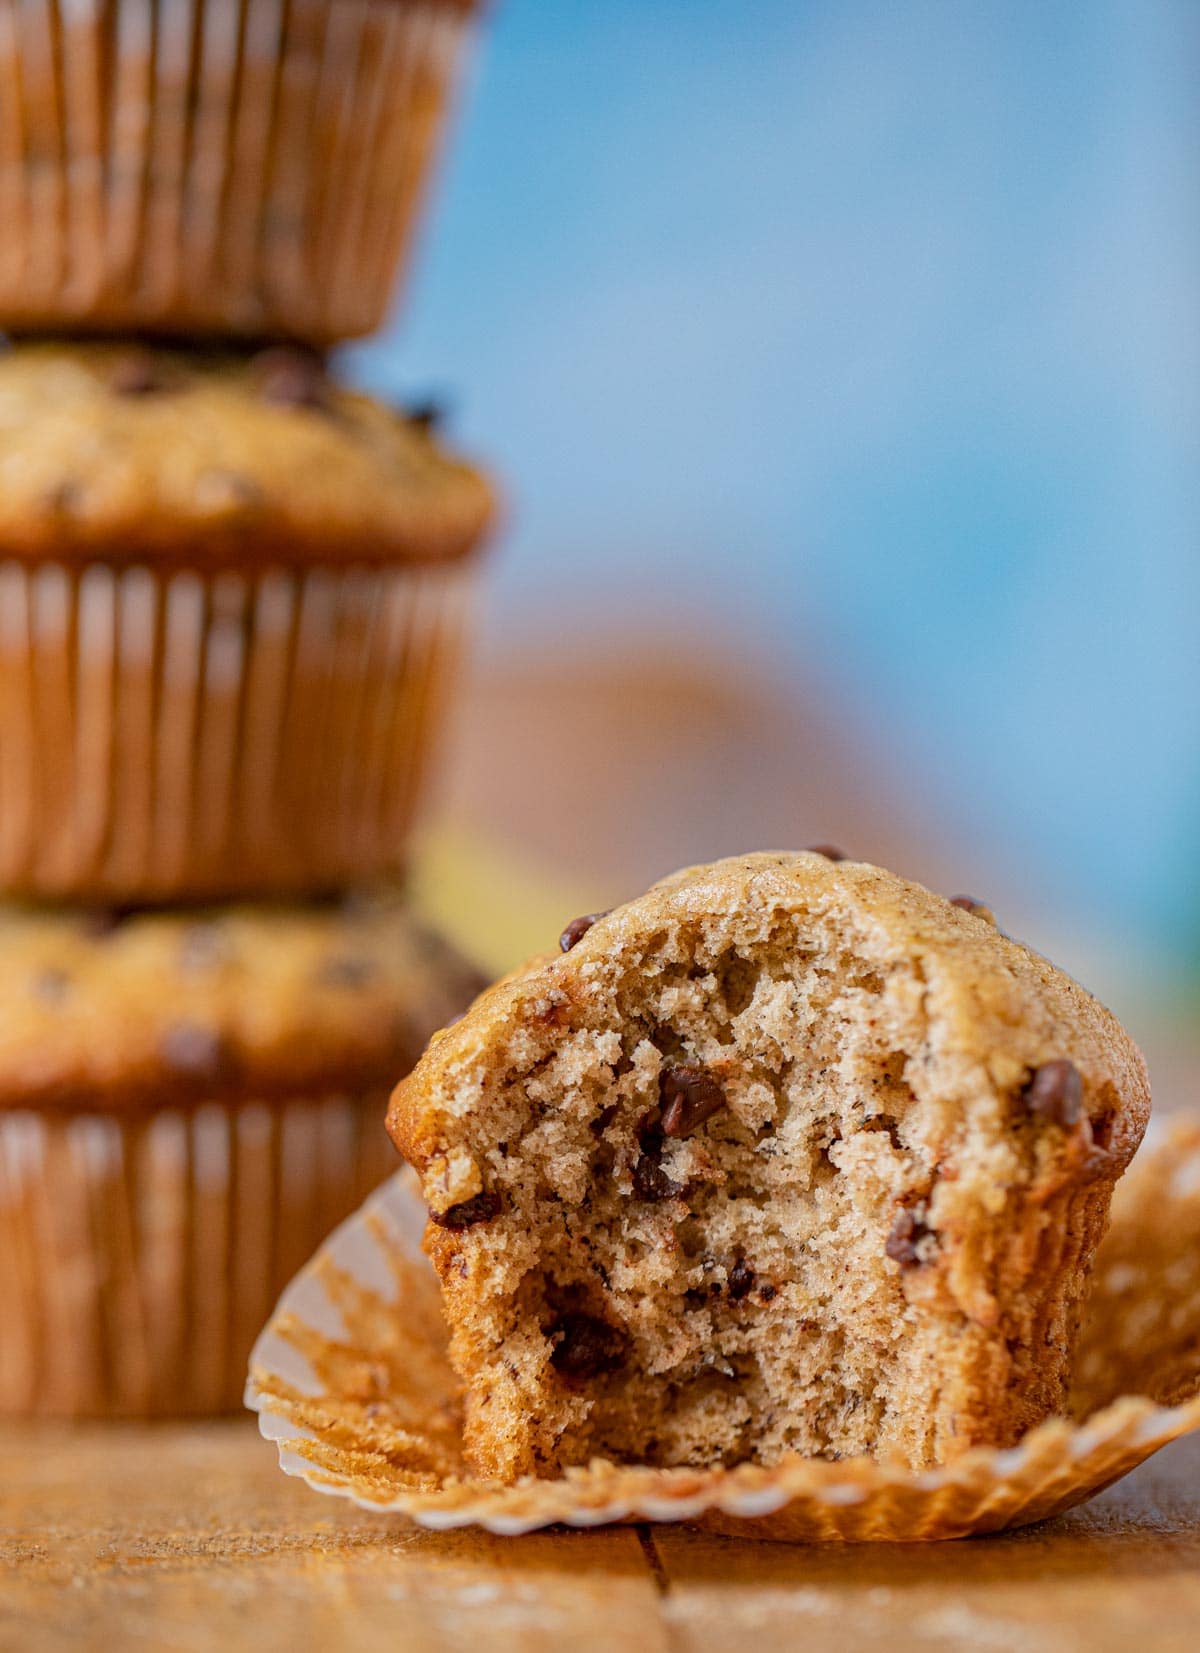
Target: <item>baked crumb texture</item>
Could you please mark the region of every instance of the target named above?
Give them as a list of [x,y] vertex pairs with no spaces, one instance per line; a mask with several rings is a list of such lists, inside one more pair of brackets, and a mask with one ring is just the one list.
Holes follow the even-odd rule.
[[1113,1017],[1051,964],[1000,934],[991,919],[870,866],[805,853],[746,856],[681,873],[568,938],[569,950],[499,983],[435,1043],[393,1099],[389,1128],[420,1174],[431,1217],[425,1241],[441,1280],[455,1366],[464,1388],[466,1456],[476,1473],[506,1481],[604,1457],[667,1466],[868,1453],[921,1466],[948,1460],[974,1444],[1006,1445],[1062,1406],[1086,1281],[1114,1184],[1142,1136],[1150,1102],[1142,1058]]

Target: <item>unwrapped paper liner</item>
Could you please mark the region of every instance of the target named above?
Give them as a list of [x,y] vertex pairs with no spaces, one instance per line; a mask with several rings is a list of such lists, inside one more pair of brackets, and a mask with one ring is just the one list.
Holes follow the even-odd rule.
[[436,1278],[419,1248],[426,1214],[411,1172],[398,1173],[341,1227],[290,1285],[253,1350],[247,1396],[264,1437],[277,1443],[282,1469],[321,1491],[437,1529],[473,1525],[507,1536],[559,1523],[582,1527],[624,1520],[697,1522],[711,1530],[778,1540],[932,1541],[1020,1526],[1064,1512],[1116,1481],[1162,1446],[1200,1426],[1200,1127],[1181,1127],[1145,1150],[1118,1190],[1110,1232],[1101,1250],[1071,1398],[1073,1418],[1051,1419],[1010,1450],[975,1449],[948,1465],[920,1472],[863,1457],[836,1461],[791,1457],[771,1466],[666,1470],[598,1461],[553,1480],[527,1479],[509,1487],[470,1479],[462,1458],[460,1425]]

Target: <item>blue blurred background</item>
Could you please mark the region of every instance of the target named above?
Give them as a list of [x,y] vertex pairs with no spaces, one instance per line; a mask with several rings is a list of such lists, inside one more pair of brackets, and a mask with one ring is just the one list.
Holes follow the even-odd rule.
[[857,730],[920,817],[949,827],[1133,956],[1189,968],[1200,954],[1200,648],[1200,74],[1200,5],[1191,0],[833,3],[607,0],[601,5],[511,0],[494,8],[463,103],[417,271],[389,334],[353,353],[355,371],[375,388],[451,391],[457,437],[493,460],[511,495],[511,530],[493,571],[486,649],[571,649],[641,634],[649,647],[719,637],[747,662],[818,697],[845,730]]

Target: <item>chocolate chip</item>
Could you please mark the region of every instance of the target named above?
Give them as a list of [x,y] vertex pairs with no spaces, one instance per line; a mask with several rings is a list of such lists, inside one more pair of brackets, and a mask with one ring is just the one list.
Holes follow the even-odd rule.
[[672,1180],[663,1169],[660,1162],[651,1155],[643,1154],[633,1163],[632,1174],[634,1188],[639,1198],[649,1203],[679,1197],[685,1192],[685,1186]]
[[229,1050],[223,1037],[216,1029],[195,1023],[178,1023],[166,1029],[159,1043],[159,1051],[165,1063],[177,1073],[191,1078],[214,1081],[226,1076],[229,1064]]
[[559,936],[559,945],[562,952],[567,953],[577,944],[596,922],[607,915],[607,911],[583,915],[572,920]]
[[497,1192],[485,1190],[470,1198],[452,1206],[442,1213],[431,1210],[429,1214],[432,1222],[441,1228],[457,1232],[494,1219],[501,1211],[501,1201]]
[[617,1371],[624,1363],[628,1354],[630,1341],[627,1333],[603,1319],[582,1312],[569,1312],[561,1316],[548,1334],[556,1341],[550,1362],[560,1375],[571,1381],[586,1381]]
[[404,414],[408,421],[423,431],[432,433],[442,428],[446,420],[448,411],[446,403],[435,397],[426,397],[408,404],[404,407]]
[[67,971],[56,967],[50,967],[40,971],[32,980],[32,990],[35,996],[46,1005],[55,1006],[60,1004],[69,996],[72,984],[72,979]]
[[639,1125],[638,1136],[641,1153],[632,1168],[632,1179],[635,1192],[642,1200],[653,1202],[680,1197],[687,1191],[685,1185],[677,1183],[666,1174],[661,1164],[664,1141],[657,1108],[644,1117]]
[[150,351],[141,349],[124,352],[111,364],[107,378],[108,387],[115,395],[136,397],[155,393],[167,388],[167,382],[159,363]]
[[769,1302],[773,1300],[777,1294],[778,1290],[777,1286],[771,1283],[765,1283],[759,1289],[759,1296],[761,1301],[765,1302]]
[[728,1294],[732,1301],[739,1302],[745,1298],[755,1286],[755,1271],[741,1258],[737,1258],[728,1274]]
[[821,856],[832,862],[841,862],[847,859],[846,854],[836,847],[828,844],[809,845],[806,852]]
[[885,1244],[886,1255],[905,1269],[920,1265],[923,1260],[918,1249],[919,1243],[933,1232],[912,1210],[903,1206],[896,1214]]
[[1073,1063],[1067,1059],[1055,1059],[1035,1069],[1021,1093],[1025,1104],[1032,1114],[1053,1124],[1068,1128],[1076,1124],[1083,1115],[1083,1093],[1082,1078]]
[[257,379],[260,393],[265,401],[281,406],[326,411],[330,404],[330,385],[319,357],[312,353],[293,347],[273,347],[259,353],[252,360],[252,369]]
[[663,1134],[670,1139],[686,1138],[703,1123],[727,1105],[723,1089],[703,1067],[692,1065],[673,1065],[662,1070],[659,1081]]
[[359,989],[369,984],[378,974],[376,963],[371,959],[353,955],[343,955],[330,958],[323,963],[318,973],[318,980],[321,985],[351,989]]

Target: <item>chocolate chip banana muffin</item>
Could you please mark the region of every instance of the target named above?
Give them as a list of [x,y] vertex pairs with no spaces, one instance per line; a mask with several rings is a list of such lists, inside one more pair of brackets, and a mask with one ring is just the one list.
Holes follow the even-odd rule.
[[42,342],[16,346],[0,358],[0,890],[21,895],[135,901],[327,890],[397,869],[454,669],[480,541],[494,511],[488,482],[442,448],[426,417],[410,417],[335,384],[314,355],[275,348],[250,356]]
[[341,903],[243,907],[128,915],[100,910],[56,913],[11,907],[0,910],[0,1256],[3,1260],[4,1314],[0,1321],[0,1414],[155,1415],[210,1412],[239,1405],[249,1347],[283,1286],[327,1234],[388,1171],[391,1151],[383,1125],[387,1084],[478,986],[472,967],[409,915],[397,896],[381,891]]
[[109,0],[64,6],[57,0],[26,0],[5,10],[0,45],[0,327],[293,338],[327,342],[371,332],[382,321],[419,214],[476,5],[475,0],[251,0],[232,9],[216,0]]
[[1143,1134],[1150,1102],[1142,1058],[1113,1016],[1045,959],[1001,934],[980,903],[948,900],[873,866],[807,853],[746,855],[676,874],[626,906],[569,925],[558,957],[540,959],[484,994],[457,1025],[440,1035],[393,1096],[388,1127],[419,1174],[430,1214],[425,1245],[437,1268],[466,1400],[466,1445],[475,1471],[505,1481],[603,1457],[671,1466],[870,1453],[920,1467],[948,1460],[975,1444],[1007,1445],[1062,1406],[1082,1298],[1113,1187]]

